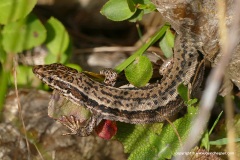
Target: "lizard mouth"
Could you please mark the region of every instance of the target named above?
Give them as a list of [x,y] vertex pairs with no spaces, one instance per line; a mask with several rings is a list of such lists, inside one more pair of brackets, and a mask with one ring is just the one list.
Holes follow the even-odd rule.
[[55,76],[48,73],[49,72],[44,65],[37,65],[35,66],[34,66],[32,70],[35,75],[45,83],[47,84],[51,84],[52,81],[54,77]]
[[44,65],[37,65],[33,67],[32,70],[35,75],[40,79],[42,80],[44,76],[43,76],[42,72],[43,74],[43,68],[42,70],[43,66]]

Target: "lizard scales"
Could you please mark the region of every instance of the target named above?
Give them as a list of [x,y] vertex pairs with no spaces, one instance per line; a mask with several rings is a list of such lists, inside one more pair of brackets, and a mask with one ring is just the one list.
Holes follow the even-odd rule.
[[194,40],[187,34],[177,36],[175,44],[173,60],[173,66],[170,73],[165,76],[159,83],[140,88],[125,88],[123,89],[105,85],[91,79],[83,73],[80,73],[76,70],[57,63],[48,65],[39,65],[34,67],[33,70],[34,74],[50,87],[58,91],[73,102],[79,104],[86,106],[94,114],[98,115],[100,119],[106,119],[110,120],[136,124],[139,123],[145,123],[160,122],[177,113],[183,106],[183,101],[177,91],[178,85],[182,83],[185,85],[191,84],[199,75],[197,71],[199,67],[202,67],[199,62],[200,58],[195,47]]

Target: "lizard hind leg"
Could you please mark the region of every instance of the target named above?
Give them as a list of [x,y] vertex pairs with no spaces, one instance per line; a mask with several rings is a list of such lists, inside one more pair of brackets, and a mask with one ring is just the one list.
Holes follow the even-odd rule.
[[173,66],[173,58],[171,58],[164,61],[164,62],[159,69],[159,71],[160,75],[164,76],[170,72],[171,72],[171,70]]

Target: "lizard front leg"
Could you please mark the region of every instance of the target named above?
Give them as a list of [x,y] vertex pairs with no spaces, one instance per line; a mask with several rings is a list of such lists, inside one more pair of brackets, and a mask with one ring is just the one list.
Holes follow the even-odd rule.
[[104,83],[105,84],[109,86],[114,86],[117,80],[117,75],[118,77],[117,73],[112,69],[110,68],[106,68],[100,71],[100,74],[105,76]]
[[68,117],[69,116],[62,116],[62,118],[58,120],[60,123],[70,129],[71,132],[70,133],[66,133],[63,135],[77,135],[82,137],[89,136],[93,131],[95,127],[102,119],[97,115],[95,115],[93,114],[87,121],[85,125],[83,127],[81,124],[80,120],[73,116],[72,115]]

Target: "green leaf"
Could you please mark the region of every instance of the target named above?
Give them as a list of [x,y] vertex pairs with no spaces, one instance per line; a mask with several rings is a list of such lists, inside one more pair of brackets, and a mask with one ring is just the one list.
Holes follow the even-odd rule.
[[2,69],[0,69],[0,85],[1,83],[0,92],[0,116],[2,116],[1,112],[2,113],[3,113],[2,110],[4,105],[5,99],[6,101],[6,96],[9,82],[10,72],[10,68],[4,67],[7,65],[10,65],[11,67],[12,62],[8,61],[6,65],[6,63],[6,62],[1,64]]
[[218,116],[211,128],[209,132],[209,134],[211,134],[216,125],[220,119],[220,118],[223,113],[223,111],[221,111],[221,112]]
[[163,38],[160,42],[159,44],[166,58],[171,58],[173,55],[174,39],[175,38],[174,33],[173,35],[171,31],[169,28],[166,32],[165,36]]
[[49,51],[56,56],[60,56],[61,55],[68,49],[69,45],[70,42],[68,33],[67,32],[61,22],[56,19],[52,17],[47,21],[46,25],[47,33],[46,45]]
[[199,146],[204,147],[209,151],[210,150],[210,146],[209,137],[210,136],[212,132],[219,120],[223,112],[223,110],[218,116],[214,123],[209,132],[207,130],[205,133],[201,141],[201,145]]
[[156,10],[156,6],[149,0],[134,0],[134,2],[137,6],[137,8],[143,10],[144,12],[144,14],[150,13],[151,12],[155,10]]
[[165,34],[167,42],[169,45],[169,46],[173,48],[174,46],[174,42],[175,36],[171,31],[169,28],[166,32],[166,36]]
[[174,131],[172,126],[170,125],[166,125],[168,126],[164,127],[162,132],[160,136],[162,140],[161,141],[159,145],[159,148],[161,148],[160,152],[157,153],[162,153],[157,157],[160,159],[169,159],[173,156],[180,146],[184,141],[187,137],[190,129],[192,120],[194,116],[195,116],[197,112],[197,108],[193,107],[188,107],[188,115],[187,113],[184,117],[177,120],[173,123],[173,124],[177,130],[178,133],[180,137],[181,141],[179,141],[178,137]]
[[[7,54],[4,50],[2,44],[0,44],[0,63],[2,63],[3,64],[7,57]],[[1,37],[2,38],[0,35],[1,39],[0,37],[0,43],[2,41]]]
[[100,12],[101,14],[105,16],[109,19],[113,21],[121,21],[125,20],[129,18],[135,13],[137,9],[132,7],[133,6],[133,2],[130,0],[109,0],[102,8]]
[[50,64],[58,62],[59,63],[65,63],[66,62],[68,58],[67,54],[61,54],[57,55],[49,52],[45,58],[45,60],[44,58],[45,64]]
[[80,72],[82,72],[82,69],[79,65],[71,63],[69,63],[65,65],[71,68],[73,68],[79,71]]
[[132,84],[137,87],[145,86],[148,82],[152,76],[153,72],[152,64],[151,63],[149,59],[145,56],[139,56],[136,60],[125,69],[125,74],[128,81]]
[[194,98],[193,99],[189,99],[188,94],[188,89],[185,85],[181,84],[177,87],[177,90],[179,94],[184,101],[185,105],[187,105],[189,107],[190,106],[194,106],[194,103],[195,105],[198,101],[198,99]]
[[132,0],[127,0],[128,6],[131,11],[131,12],[135,12],[136,9],[135,4]]
[[197,111],[196,107],[189,107],[188,112],[184,117],[177,120],[173,122],[173,126],[174,125],[180,137],[180,141],[172,125],[163,125],[163,123],[159,123],[144,125],[133,125],[121,123],[118,124],[118,132],[116,138],[123,144],[125,152],[130,154],[128,159],[131,160],[159,159],[170,159],[175,153],[180,146],[181,142],[184,142],[189,132],[191,122]]
[[177,90],[179,94],[184,101],[184,102],[188,102],[188,88],[182,84],[180,84],[177,88]]
[[2,41],[3,47],[6,52],[10,52],[14,53],[21,52],[24,50],[30,49],[43,43],[46,37],[46,31],[44,27],[41,22],[37,19],[37,17],[31,14],[25,18],[18,21],[7,24],[4,28],[2,34]]
[[115,70],[118,74],[119,73],[122,71],[129,65],[139,56],[141,55],[152,45],[163,36],[166,31],[170,26],[167,24],[166,24],[160,28],[152,37],[149,37],[151,38],[140,47],[142,48],[140,48],[127,59],[122,63],[120,64],[116,67],[115,66]]
[[[23,86],[25,86],[30,85],[28,86],[32,85],[30,84],[34,78],[34,74],[32,72],[32,67],[19,65],[16,69],[17,75],[17,84]],[[14,76],[11,76],[11,83],[14,84]]]
[[[223,138],[218,140],[212,141],[210,141],[210,145],[219,145],[219,146],[223,145],[227,145],[228,143],[228,138]],[[240,138],[236,138],[234,141],[237,143],[238,142],[240,142]]]
[[201,145],[199,146],[204,147],[208,152],[210,150],[210,146],[209,139],[210,133],[209,135],[208,129],[204,134],[202,140],[201,141]]
[[134,23],[138,21],[141,21],[144,14],[144,12],[143,11],[138,9],[133,16],[132,16],[127,20],[130,22],[134,22]]
[[156,9],[155,5],[148,0],[133,0],[133,3],[134,1],[136,7],[134,7],[138,9],[137,10],[134,15],[129,18],[128,21],[132,22],[141,21],[143,16],[144,15],[152,12]]
[[127,153],[131,153],[132,152],[136,149],[138,148],[138,146],[144,145],[149,142],[148,141],[149,135],[154,134],[160,134],[162,130],[163,124],[163,123],[144,124],[140,124],[136,125],[131,124],[121,123],[120,122],[116,125],[118,125],[118,132],[116,136],[116,137],[119,141],[123,143],[124,147],[124,151]]
[[30,13],[35,5],[36,5],[37,1],[38,0],[1,0],[0,3],[0,24],[6,24],[10,22],[17,21],[15,20],[21,19],[25,17]]
[[187,106],[194,106],[194,103],[195,105],[198,101],[199,100],[195,98],[193,99],[189,99],[187,102]]

